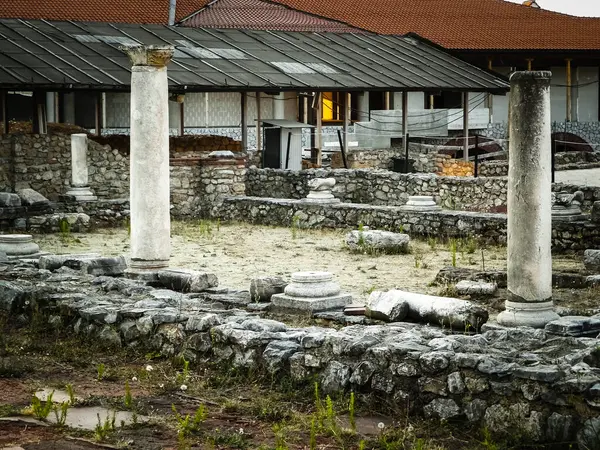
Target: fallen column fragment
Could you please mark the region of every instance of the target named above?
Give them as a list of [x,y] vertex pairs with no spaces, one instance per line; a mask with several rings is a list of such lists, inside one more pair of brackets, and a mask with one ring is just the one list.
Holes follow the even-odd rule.
[[389,310],[392,310],[392,303],[403,304],[408,304],[408,318],[422,322],[433,323],[449,328],[459,330],[468,330],[479,329],[488,319],[488,312],[483,308],[468,301],[453,298],[441,297],[419,294],[398,290],[391,290],[386,293],[376,291],[372,293],[367,303],[373,305],[385,293],[386,305]]

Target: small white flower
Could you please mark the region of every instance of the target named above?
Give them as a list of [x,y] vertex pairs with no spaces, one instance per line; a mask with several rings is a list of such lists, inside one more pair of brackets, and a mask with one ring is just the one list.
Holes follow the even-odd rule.
[[135,382],[139,381],[138,380],[138,379],[135,375],[133,378],[132,376],[132,381]]
[[26,306],[30,304],[30,301],[26,300],[28,301],[25,301],[25,304]]
[[383,430],[385,428],[385,424],[383,422],[379,422],[378,424],[378,428],[381,430]]
[[153,367],[151,365],[147,365],[146,367],[146,371],[149,372],[153,371]]
[[187,385],[183,384],[180,386],[180,388],[182,391],[186,391],[187,389]]
[[242,435],[244,434],[244,429],[242,428],[239,429],[239,434]]
[[163,389],[164,387],[164,383],[160,383],[159,386],[159,388]]

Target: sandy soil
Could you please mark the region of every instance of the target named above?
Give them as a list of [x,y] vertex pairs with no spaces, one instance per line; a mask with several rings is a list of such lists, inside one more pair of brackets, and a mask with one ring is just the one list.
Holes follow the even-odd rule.
[[[345,230],[293,230],[289,228],[260,226],[245,224],[220,224],[216,222],[197,221],[193,222],[174,222],[172,229],[172,267],[184,267],[202,271],[211,271],[217,275],[222,286],[248,290],[251,278],[260,275],[280,275],[287,278],[292,272],[312,270],[325,270],[334,274],[344,291],[352,293],[357,302],[366,299],[372,290],[384,290],[396,288],[431,294],[436,294],[441,288],[429,285],[442,267],[451,265],[452,255],[448,244],[432,240],[411,242],[412,253],[404,255],[371,255],[351,253],[344,245]],[[129,237],[126,229],[111,229],[85,234],[35,236],[43,251],[55,253],[98,252],[104,255],[129,254]],[[502,247],[479,248],[466,241],[459,241],[456,256],[456,266],[482,269],[482,257],[485,261],[485,269],[505,269],[506,250]],[[554,260],[555,268],[578,270],[584,269],[580,258],[561,257]]]

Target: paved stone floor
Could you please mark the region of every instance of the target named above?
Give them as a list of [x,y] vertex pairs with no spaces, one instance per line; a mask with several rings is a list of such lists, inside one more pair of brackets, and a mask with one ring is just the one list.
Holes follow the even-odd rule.
[[596,186],[600,187],[600,168],[596,168],[592,169],[559,171],[555,173],[555,178],[557,182],[567,183],[581,185]]

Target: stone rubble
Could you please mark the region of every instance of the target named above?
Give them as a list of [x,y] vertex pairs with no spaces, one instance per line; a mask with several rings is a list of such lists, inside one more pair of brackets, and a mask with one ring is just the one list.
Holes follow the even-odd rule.
[[284,290],[288,283],[282,277],[276,276],[267,276],[263,277],[257,277],[252,279],[250,285],[250,295],[253,301],[258,302],[270,302],[272,295],[284,293]]
[[488,296],[492,296],[497,292],[498,288],[497,284],[483,281],[462,280],[454,286],[456,290],[459,295]]
[[584,265],[587,270],[596,273],[600,273],[600,250],[589,249],[584,251]]
[[409,250],[410,236],[405,234],[379,230],[353,230],[346,235],[346,244],[351,251],[370,251],[381,252],[390,254],[407,253]]
[[[340,329],[316,327],[298,328],[248,312],[243,306],[241,293],[219,288],[200,293],[187,293],[154,288],[142,282],[114,277],[96,277],[63,267],[54,272],[22,264],[3,268],[0,284],[0,307],[22,324],[35,306],[53,323],[59,323],[78,334],[90,337],[107,346],[130,346],[160,353],[166,357],[182,355],[194,362],[206,358],[222,367],[243,370],[264,370],[279,378],[287,376],[299,382],[319,381],[324,394],[349,389],[386,396],[400,407],[410,406],[411,413],[444,419],[463,419],[490,430],[496,435],[520,433],[539,443],[579,439],[580,444],[593,444],[591,437],[600,412],[600,340],[596,338],[563,337],[528,328],[505,328],[486,323],[479,334],[466,333],[464,329],[432,326],[400,322],[383,325],[350,325]],[[254,302],[246,290],[246,305]]]

